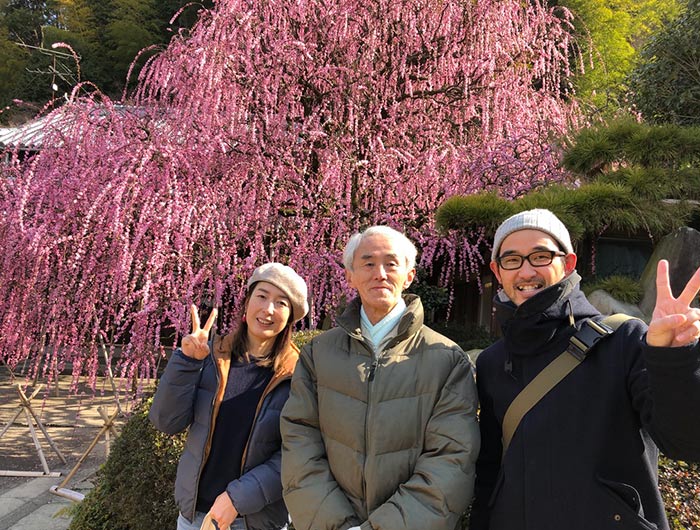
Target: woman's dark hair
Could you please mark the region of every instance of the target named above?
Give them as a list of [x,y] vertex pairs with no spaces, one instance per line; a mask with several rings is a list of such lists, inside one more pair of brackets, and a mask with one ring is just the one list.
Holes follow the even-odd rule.
[[[287,323],[282,331],[276,336],[270,352],[264,357],[257,359],[256,362],[259,366],[266,367],[272,367],[273,371],[278,370],[278,365],[281,356],[279,354],[286,350],[291,342],[294,322],[291,307],[290,313]],[[242,318],[245,313],[252,294],[258,281],[250,286],[246,295],[241,313],[239,317],[240,324],[234,333],[232,343],[232,358],[248,361],[247,353],[249,344],[247,336],[248,328],[248,324]]]

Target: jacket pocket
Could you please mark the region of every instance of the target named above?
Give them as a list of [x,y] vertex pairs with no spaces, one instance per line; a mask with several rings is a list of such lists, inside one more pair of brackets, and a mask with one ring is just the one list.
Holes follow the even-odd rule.
[[611,518],[611,522],[614,522],[618,528],[633,529],[658,530],[658,526],[644,518],[644,512],[641,498],[637,490],[632,486],[626,483],[608,480],[597,475],[597,479],[605,495],[611,503],[599,507],[603,510],[607,512],[602,515]]

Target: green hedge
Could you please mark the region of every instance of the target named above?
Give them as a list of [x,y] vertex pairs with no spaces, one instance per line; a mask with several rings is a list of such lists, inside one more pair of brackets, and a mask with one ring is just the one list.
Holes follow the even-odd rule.
[[95,485],[82,502],[76,505],[69,530],[145,530],[154,528],[175,529],[178,512],[173,496],[176,467],[184,445],[185,434],[170,436],[156,430],[146,417],[153,398],[144,401],[132,414],[121,430],[120,436],[114,441],[107,461],[98,471]]
[[[579,130],[564,146],[562,165],[577,181],[566,184],[554,184],[534,188],[519,197],[501,197],[495,189],[466,196],[448,197],[435,213],[436,226],[443,231],[455,230],[467,235],[473,231],[483,230],[487,239],[491,238],[499,224],[511,214],[534,208],[547,208],[556,214],[568,228],[573,242],[585,240],[596,241],[602,233],[609,230],[626,234],[647,234],[653,239],[662,237],[676,228],[697,220],[698,208],[691,200],[700,200],[700,127],[652,126],[628,119]],[[677,202],[663,202],[672,198]]]

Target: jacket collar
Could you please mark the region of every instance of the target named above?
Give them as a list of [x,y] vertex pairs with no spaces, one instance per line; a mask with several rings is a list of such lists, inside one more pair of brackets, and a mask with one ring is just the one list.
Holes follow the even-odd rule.
[[299,357],[299,348],[294,343],[290,343],[289,347],[280,354],[280,358],[276,368],[274,378],[284,378],[292,376]]
[[[422,327],[424,319],[424,313],[422,304],[420,299],[417,295],[411,294],[403,294],[402,297],[406,304],[406,310],[399,321],[396,327],[397,332],[394,340],[399,341],[411,336],[418,331]],[[337,320],[337,325],[352,337],[360,341],[364,341],[361,330],[360,317],[361,300],[358,296],[350,302],[344,313]]]
[[508,354],[521,355],[534,355],[554,348],[563,350],[567,341],[576,329],[571,323],[600,314],[587,300],[579,287],[581,277],[574,272],[558,282],[517,306],[500,293],[495,297],[496,316],[501,326]]
[[[213,428],[225,391],[227,383],[232,354],[233,332],[222,337],[218,335],[213,339],[212,350],[212,355],[214,359],[214,365],[217,373],[218,385],[215,396],[211,427],[207,444],[207,453],[210,446]],[[299,355],[299,349],[291,342],[289,347],[279,354],[279,361],[275,363],[273,376],[262,394],[256,410],[256,416],[265,397],[277,386],[282,382],[292,377]]]

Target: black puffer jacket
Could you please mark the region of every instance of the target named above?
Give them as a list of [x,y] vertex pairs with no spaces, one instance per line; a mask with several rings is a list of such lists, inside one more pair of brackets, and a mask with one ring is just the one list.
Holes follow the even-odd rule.
[[697,344],[681,348],[650,348],[645,341],[646,326],[640,320],[630,320],[591,350],[589,356],[546,396],[522,419],[501,466],[501,423],[509,405],[519,392],[553,359],[564,350],[573,331],[570,315],[578,328],[586,318],[601,318],[578,288],[579,277],[575,273],[516,307],[511,301],[496,301],[504,337],[482,353],[477,360],[477,381],[481,407],[480,422],[482,446],[477,465],[476,488],[470,530],[544,530],[669,529],[657,483],[657,446],[670,457],[700,461],[700,349]]
[[[175,498],[181,513],[191,521],[194,515],[200,476],[207,458],[218,411],[225,390],[231,357],[232,335],[216,338],[210,355],[202,362],[185,357],[178,349],[172,356],[161,379],[148,417],[156,428],[169,434],[175,434],[189,428],[185,448],[178,465],[175,487]],[[280,413],[288,397],[291,378],[298,356],[298,349],[292,344],[282,355],[277,369],[261,398],[243,458],[240,477],[229,483],[227,490],[249,530],[276,530],[288,524],[288,513],[282,497],[282,487],[280,478],[281,454]]]

